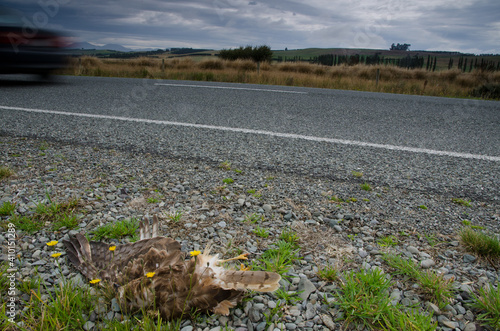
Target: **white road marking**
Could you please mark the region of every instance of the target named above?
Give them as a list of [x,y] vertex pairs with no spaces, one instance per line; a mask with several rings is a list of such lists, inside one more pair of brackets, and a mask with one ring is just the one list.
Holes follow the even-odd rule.
[[271,131],[208,125],[158,120],[125,117],[106,115],[68,112],[17,107],[3,106],[0,105],[0,109],[24,111],[26,112],[70,116],[99,119],[103,119],[163,125],[188,127],[242,133],[255,134],[283,138],[300,139],[309,141],[348,145],[377,148],[389,150],[401,151],[434,155],[447,156],[460,158],[486,160],[491,161],[500,162],[500,157],[476,154],[434,150],[429,149],[383,144],[379,144],[366,142],[320,137],[311,136],[296,134],[275,132]]
[[201,85],[179,84],[157,83],[153,85],[162,86],[187,87],[202,88],[222,89],[243,90],[256,91],[271,92],[282,93],[303,94],[307,94],[307,92],[296,91],[284,90],[269,89],[247,88],[230,87],[220,86],[213,86]]

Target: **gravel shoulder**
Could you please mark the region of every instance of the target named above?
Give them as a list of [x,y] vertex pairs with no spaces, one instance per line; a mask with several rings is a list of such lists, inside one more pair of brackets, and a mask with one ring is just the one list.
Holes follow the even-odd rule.
[[[315,330],[342,330],[341,312],[335,304],[327,305],[324,299],[333,301],[336,284],[319,279],[317,269],[331,264],[342,271],[379,268],[390,274],[390,269],[380,255],[389,250],[412,258],[424,267],[442,274],[447,279],[454,279],[456,286],[455,298],[444,310],[433,311],[441,330],[478,330],[482,328],[476,321],[477,313],[468,307],[469,292],[489,283],[498,285],[499,271],[489,263],[467,253],[458,241],[457,232],[466,221],[498,234],[500,207],[498,197],[498,167],[474,175],[487,184],[487,194],[474,194],[469,207],[452,202],[454,190],[427,189],[425,185],[416,190],[407,184],[412,180],[401,176],[401,182],[391,186],[389,173],[377,175],[387,181],[373,182],[370,192],[361,188],[367,177],[316,176],[314,172],[287,172],[276,165],[266,169],[251,162],[233,164],[226,170],[218,161],[186,158],[181,155],[163,155],[154,151],[147,153],[2,135],[0,139],[0,164],[13,170],[15,175],[2,180],[0,187],[0,206],[7,201],[16,203],[16,213],[28,215],[38,203],[46,201],[48,194],[53,201],[63,202],[76,197],[80,202],[78,231],[89,232],[99,226],[125,219],[157,214],[161,222],[161,233],[181,242],[183,251],[203,249],[210,239],[215,245],[215,251],[225,257],[233,257],[236,248],[249,253],[251,258],[256,259],[276,241],[283,229],[293,229],[300,236],[301,258],[287,274],[290,282],[282,285],[289,291],[299,293],[304,298],[295,304],[283,306],[283,317],[269,328],[264,315],[278,303],[276,296],[253,294],[253,298],[231,312],[229,317],[213,316],[200,322],[184,321],[183,330],[220,330],[226,326],[238,330]],[[60,282],[47,241],[59,240],[57,249],[63,253],[61,241],[70,230],[50,231],[48,223],[46,228],[34,234],[16,233],[17,263],[17,278],[22,279],[30,278],[35,267],[47,283],[54,284]],[[430,310],[425,298],[419,294],[416,284],[399,276],[394,276],[390,295],[399,303],[406,305],[416,304],[424,310]],[[120,314],[109,307],[88,317],[88,329],[97,328],[104,318],[120,318]],[[59,260],[64,276],[84,286],[86,282],[69,264],[63,254]],[[397,245],[390,247],[380,246],[380,240],[389,236],[397,237]],[[7,259],[7,238],[4,232],[0,237],[3,261]],[[261,238],[254,233],[256,226],[267,229],[270,237]],[[245,218],[252,213],[263,217],[258,223],[245,222]],[[178,212],[183,213],[179,221],[172,220],[170,216]],[[452,170],[444,169],[443,173],[432,175],[441,176]],[[224,183],[226,178],[232,178],[234,183]],[[8,217],[2,215],[2,222],[8,222]],[[472,161],[467,161],[467,167],[473,168]]]

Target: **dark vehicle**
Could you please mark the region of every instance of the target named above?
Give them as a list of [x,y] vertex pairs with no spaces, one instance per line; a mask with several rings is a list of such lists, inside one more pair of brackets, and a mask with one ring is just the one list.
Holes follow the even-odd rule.
[[69,37],[57,32],[44,29],[40,29],[28,24],[26,18],[19,12],[2,7],[0,7],[0,74],[35,74],[47,79],[54,70],[66,67],[67,57],[63,51],[70,41]]

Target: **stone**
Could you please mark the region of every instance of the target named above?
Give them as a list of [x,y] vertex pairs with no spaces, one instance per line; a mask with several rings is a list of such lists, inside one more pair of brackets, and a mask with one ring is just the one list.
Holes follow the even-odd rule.
[[422,268],[427,269],[435,265],[435,261],[431,259],[424,259],[426,260],[422,260],[421,263],[420,262]]
[[414,254],[418,254],[420,253],[418,249],[416,247],[412,246],[408,246],[406,250],[411,253]]
[[262,207],[265,212],[271,212],[272,210],[272,206],[268,204],[264,204],[263,207]]
[[475,323],[470,323],[466,324],[464,329],[462,330],[465,331],[476,331],[476,327]]
[[335,330],[335,324],[333,320],[330,316],[326,314],[322,314],[321,316],[321,320],[322,320],[324,325],[330,330]]
[[87,321],[83,326],[83,329],[87,331],[92,330],[96,324],[91,321]]
[[316,291],[316,287],[315,286],[309,279],[305,278],[301,278],[298,284],[298,287],[297,292],[301,292],[297,295],[303,300],[307,300],[307,299],[312,292]]
[[471,263],[475,262],[477,258],[475,256],[468,254],[464,254],[463,257],[463,261],[467,263]]

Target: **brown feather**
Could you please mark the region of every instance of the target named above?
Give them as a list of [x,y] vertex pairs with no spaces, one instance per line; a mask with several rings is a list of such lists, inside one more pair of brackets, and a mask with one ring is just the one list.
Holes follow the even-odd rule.
[[[262,271],[231,271],[220,267],[217,255],[209,255],[210,245],[205,249],[204,253],[187,261],[179,243],[172,239],[158,236],[158,219],[154,215],[151,229],[147,218],[140,223],[140,241],[123,245],[117,245],[114,251],[108,250],[112,245],[100,242],[89,241],[81,234],[77,234],[64,241],[68,258],[74,266],[90,279],[98,278],[104,281],[112,282],[119,285],[117,296],[123,311],[132,313],[140,309],[157,308],[164,319],[178,318],[190,314],[193,310],[206,311],[227,315],[230,309],[240,301],[245,290],[250,289],[263,292],[275,291],[279,286],[280,275]],[[154,273],[154,277],[147,277],[147,273]]]

